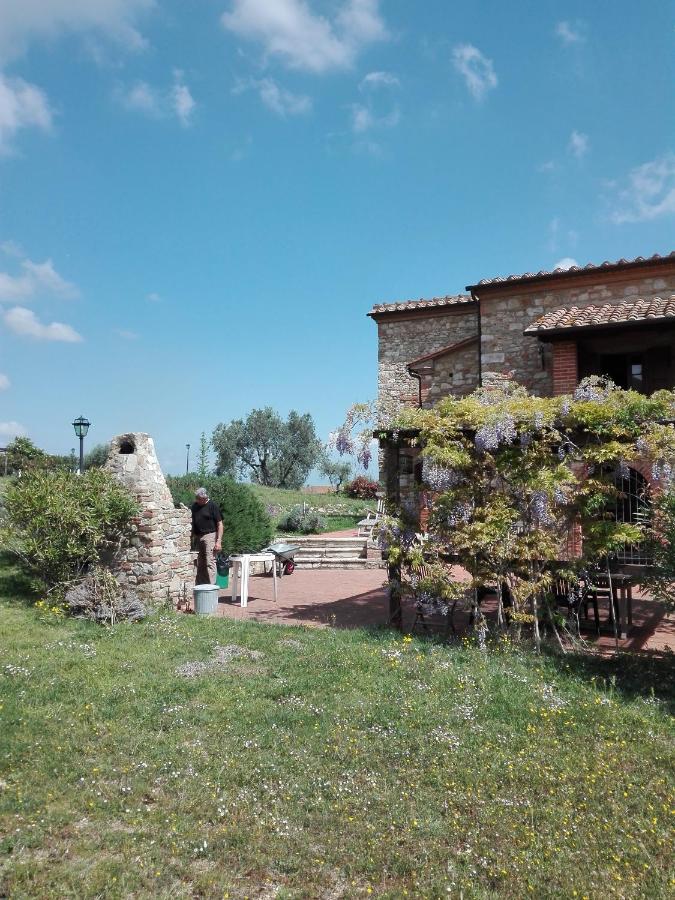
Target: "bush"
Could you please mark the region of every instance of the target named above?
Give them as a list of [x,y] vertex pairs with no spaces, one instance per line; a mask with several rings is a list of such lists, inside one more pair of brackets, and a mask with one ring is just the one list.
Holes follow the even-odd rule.
[[295,505],[291,509],[278,523],[278,527],[280,531],[295,533],[310,534],[318,533],[325,528],[326,522],[313,508],[306,509],[301,505]]
[[138,511],[134,499],[110,474],[101,470],[93,470],[80,476],[64,470],[44,471],[36,470],[27,472],[6,491],[0,526],[0,547],[18,556],[26,570],[47,590],[66,584],[83,575],[100,560],[102,555],[117,547],[127,532],[132,518]]
[[358,476],[345,486],[344,490],[347,495],[353,497],[360,499],[375,499],[379,489],[379,483],[370,479],[365,476]]
[[195,500],[194,494],[196,489],[201,486],[205,487],[210,497],[219,507],[223,516],[223,536],[222,547],[225,554],[259,551],[271,541],[273,533],[271,521],[263,505],[247,485],[236,482],[228,476],[210,476],[202,479],[194,473],[179,477],[168,476],[167,481],[175,503],[182,503],[189,507]]
[[106,569],[95,567],[90,574],[70,588],[65,595],[65,604],[71,614],[77,617],[87,618],[101,624],[113,625],[118,621],[124,620],[132,622],[138,621],[145,617],[146,609],[135,592],[121,587],[112,573]]

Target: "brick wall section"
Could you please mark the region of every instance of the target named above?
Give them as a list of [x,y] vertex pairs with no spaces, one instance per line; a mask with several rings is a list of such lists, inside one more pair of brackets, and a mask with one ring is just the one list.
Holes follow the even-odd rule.
[[[477,318],[476,309],[472,307],[457,310],[451,307],[444,307],[433,315],[408,315],[397,313],[378,320],[378,396],[385,409],[395,410],[404,405],[417,404],[418,382],[409,376],[406,366],[410,361],[477,334]],[[471,371],[477,375],[478,367],[478,344],[473,345],[459,352],[461,358],[457,372],[458,381],[448,385],[447,393],[466,393]],[[437,364],[443,381],[447,381],[447,375],[454,370],[452,362],[446,365],[444,356]],[[437,397],[439,390],[434,388],[432,396]],[[426,386],[423,381],[423,393]]]
[[561,341],[552,345],[552,363],[553,395],[557,396],[574,392],[578,381],[577,344],[572,341]]
[[513,372],[514,379],[536,394],[550,396],[554,393],[552,355],[552,345],[544,345],[543,366],[538,337],[523,334],[526,327],[545,313],[559,307],[585,306],[596,304],[616,304],[625,300],[670,296],[675,289],[675,273],[670,268],[653,275],[654,270],[611,273],[596,270],[572,279],[535,285],[522,284],[502,285],[497,289],[477,290],[481,303],[482,337],[481,348],[484,371]]

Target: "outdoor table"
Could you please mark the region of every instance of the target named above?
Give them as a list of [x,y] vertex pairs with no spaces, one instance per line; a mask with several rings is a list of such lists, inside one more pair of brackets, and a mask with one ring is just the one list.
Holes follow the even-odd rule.
[[261,552],[257,553],[235,555],[230,557],[232,572],[232,598],[235,603],[239,593],[241,607],[246,607],[248,603],[248,592],[250,568],[251,563],[260,562],[264,563],[271,562],[272,566],[274,603],[277,603],[277,575],[275,561],[275,554],[270,552]]

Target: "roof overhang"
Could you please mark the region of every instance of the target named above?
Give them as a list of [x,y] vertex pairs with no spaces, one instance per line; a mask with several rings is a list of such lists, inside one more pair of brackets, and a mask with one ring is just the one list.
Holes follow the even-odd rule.
[[664,256],[657,254],[648,258],[638,257],[632,260],[621,259],[615,262],[604,262],[600,264],[589,264],[582,267],[574,266],[567,269],[560,269],[485,279],[475,284],[467,285],[466,289],[473,296],[478,292],[482,298],[489,294],[499,294],[516,287],[520,289],[531,286],[536,290],[542,283],[580,281],[596,281],[604,275],[621,277],[625,273],[629,274],[634,270],[646,270],[653,269],[659,271],[666,267],[675,268],[675,250],[669,254]]
[[408,362],[405,366],[409,369],[418,367],[426,363],[432,362],[436,359],[460,350],[479,342],[478,334],[455,343],[442,347],[437,350]]

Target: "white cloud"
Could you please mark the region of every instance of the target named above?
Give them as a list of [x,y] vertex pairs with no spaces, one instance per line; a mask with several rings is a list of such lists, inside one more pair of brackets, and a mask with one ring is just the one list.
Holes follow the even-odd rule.
[[18,436],[25,436],[27,432],[25,427],[16,421],[8,421],[6,422],[0,422],[0,440],[8,443]]
[[0,58],[6,60],[21,55],[33,40],[53,40],[66,33],[95,34],[102,35],[132,50],[138,50],[146,47],[146,42],[136,28],[136,20],[155,5],[155,0],[19,0],[0,0]]
[[140,336],[137,332],[129,330],[123,329],[116,329],[115,332],[121,339],[132,341],[137,340]]
[[41,292],[52,294],[69,299],[79,296],[79,289],[72,283],[67,281],[55,270],[52,260],[48,259],[41,263],[36,263],[29,259],[23,259],[21,263],[22,273],[13,275],[0,271],[0,301],[5,300],[13,301],[20,300],[26,300]]
[[584,22],[578,21],[571,23],[568,21],[564,20],[558,22],[555,27],[555,34],[565,46],[582,43],[585,41],[585,33],[586,27]]
[[610,217],[615,224],[650,221],[675,213],[675,153],[670,152],[663,156],[634,168],[628,175],[626,187],[620,188],[615,204],[615,208]]
[[192,96],[189,89],[183,82],[182,72],[176,70],[175,77],[175,82],[172,91],[172,103],[174,113],[182,125],[186,128],[190,123],[192,115],[196,106],[196,102]]
[[119,94],[120,100],[127,109],[142,112],[149,115],[158,116],[161,114],[161,100],[159,92],[145,81],[139,81],[126,91]]
[[575,266],[580,266],[576,259],[569,257],[563,257],[554,264],[554,269],[560,269],[567,270]]
[[291,115],[301,115],[309,113],[312,108],[312,100],[309,96],[296,94],[281,86],[271,78],[239,80],[233,90],[233,94],[240,94],[248,90],[255,90],[264,104],[279,116],[284,117]]
[[475,46],[468,44],[454,46],[453,53],[453,60],[455,68],[464,77],[467,88],[476,101],[481,101],[489,90],[494,89],[499,83],[491,60],[484,56]]
[[189,127],[196,103],[183,79],[183,74],[181,70],[174,70],[174,85],[169,89],[161,89],[153,86],[144,81],[138,81],[127,89],[118,87],[115,93],[117,98],[126,109],[156,118],[165,118],[171,116],[175,116],[183,127]]
[[589,151],[589,140],[588,135],[575,130],[571,133],[568,145],[568,149],[571,154],[580,160]]
[[352,119],[352,130],[357,134],[361,134],[373,128],[380,127],[395,127],[400,121],[400,112],[397,107],[387,114],[379,116],[375,115],[372,109],[361,104],[353,104],[351,107]]
[[[9,78],[0,72],[0,155],[12,152],[14,140],[18,132],[26,128],[37,128],[48,132],[52,126],[52,112],[46,95],[40,88],[19,78]],[[0,6],[0,18],[2,13]]]
[[318,73],[351,66],[358,52],[367,44],[386,39],[388,34],[379,10],[379,0],[346,0],[332,20],[313,12],[307,0],[232,0],[231,10],[223,14],[221,21],[225,28],[240,37],[262,43],[266,55],[281,58],[289,67]]
[[146,301],[153,303],[158,303],[162,302],[161,296],[156,292],[151,292],[146,295]]
[[374,89],[381,87],[398,87],[400,83],[399,79],[391,73],[383,71],[375,71],[367,74],[362,80],[359,86],[359,90],[364,91]]
[[5,390],[9,388],[11,383],[9,377],[4,374],[0,372],[0,390]]
[[59,322],[53,322],[47,325],[40,322],[31,310],[17,306],[5,312],[4,317],[5,324],[10,331],[17,335],[30,337],[39,340],[68,342],[72,343],[82,341],[82,337],[70,326]]

